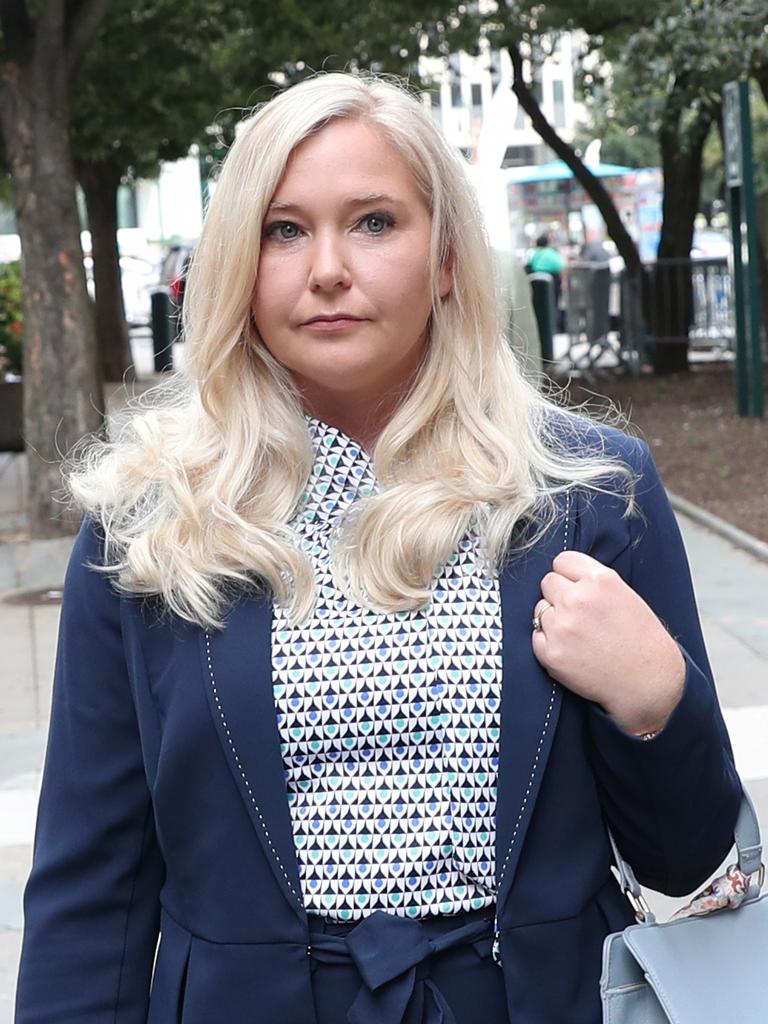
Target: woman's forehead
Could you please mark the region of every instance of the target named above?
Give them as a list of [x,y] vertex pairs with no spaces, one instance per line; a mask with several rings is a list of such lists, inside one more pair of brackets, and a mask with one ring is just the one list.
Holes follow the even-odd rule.
[[379,127],[359,120],[335,119],[301,142],[293,151],[272,200],[272,206],[296,205],[301,201],[297,196],[328,194],[344,194],[349,201],[389,197],[393,201],[407,201],[421,196],[421,189],[411,168],[397,147]]

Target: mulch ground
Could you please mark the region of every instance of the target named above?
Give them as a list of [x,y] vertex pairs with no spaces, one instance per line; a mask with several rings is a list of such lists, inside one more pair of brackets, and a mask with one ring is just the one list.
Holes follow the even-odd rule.
[[[737,416],[733,368],[731,364],[695,364],[689,373],[658,377],[645,373],[635,379],[629,376],[601,376],[590,381],[572,380],[569,389],[571,402],[589,401],[591,409],[600,412],[609,398],[629,420],[631,431],[648,442],[666,485],[670,490],[719,516],[763,541],[768,543],[768,420],[745,419]],[[768,414],[768,392],[765,405]]]

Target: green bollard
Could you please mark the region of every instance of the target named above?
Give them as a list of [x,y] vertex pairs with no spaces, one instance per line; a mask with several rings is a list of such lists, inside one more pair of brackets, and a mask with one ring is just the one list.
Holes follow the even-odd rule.
[[174,334],[170,300],[168,294],[164,291],[154,291],[151,295],[151,311],[152,333],[155,372],[160,373],[173,370],[173,360],[172,347]]
[[541,347],[542,362],[551,362],[554,357],[553,339],[556,324],[555,283],[551,274],[545,273],[535,273],[528,276],[532,294],[532,303],[538,327]]

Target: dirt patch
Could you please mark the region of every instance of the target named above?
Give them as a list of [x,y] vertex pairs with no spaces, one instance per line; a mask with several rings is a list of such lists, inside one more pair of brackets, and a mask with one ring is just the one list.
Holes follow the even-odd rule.
[[662,377],[643,374],[638,377],[601,377],[589,383],[573,380],[569,388],[571,400],[577,403],[588,400],[595,411],[605,407],[606,395],[628,417],[634,431],[648,442],[665,483],[670,490],[712,512],[763,541],[768,543],[768,420],[741,419],[736,413],[734,372],[731,364],[698,364],[687,373]]

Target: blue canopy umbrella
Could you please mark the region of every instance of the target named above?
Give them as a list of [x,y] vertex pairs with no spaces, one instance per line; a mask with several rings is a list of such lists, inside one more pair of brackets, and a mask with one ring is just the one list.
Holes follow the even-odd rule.
[[[573,179],[573,172],[564,161],[558,160],[542,164],[517,167],[506,168],[506,184],[522,184]],[[591,173],[597,177],[623,176],[634,172],[634,168],[607,163],[600,163],[595,166],[588,166]]]
[[[562,194],[563,211],[565,218],[566,234],[570,237],[570,220],[573,209],[573,192],[580,187],[568,165],[562,159],[542,164],[508,168],[503,172],[506,186],[537,184],[543,185],[549,182],[563,182],[556,190]],[[620,165],[599,162],[595,165],[587,165],[592,174],[599,178],[618,177],[635,173],[636,169]]]

